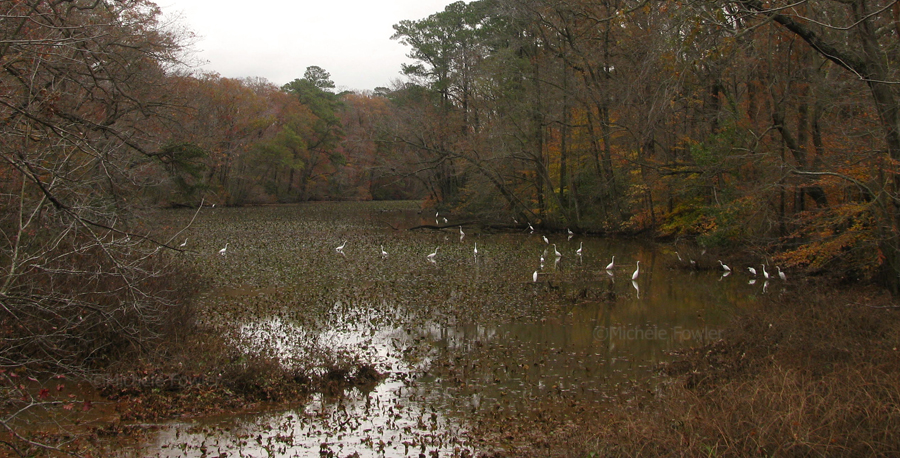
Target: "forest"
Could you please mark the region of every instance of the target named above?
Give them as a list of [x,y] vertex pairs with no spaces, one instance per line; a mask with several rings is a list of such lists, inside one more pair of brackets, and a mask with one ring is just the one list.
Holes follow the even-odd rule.
[[900,2],[884,0],[809,1],[757,0],[479,0],[453,3],[428,17],[398,22],[391,38],[407,46],[414,62],[400,69],[404,78],[371,91],[337,92],[327,69],[313,65],[281,88],[259,77],[236,79],[195,71],[190,58],[191,32],[164,22],[158,5],[148,0],[1,0],[0,7],[0,301],[1,367],[7,370],[33,365],[75,371],[105,363],[120,349],[159,336],[174,319],[170,306],[179,303],[176,275],[157,253],[178,250],[178,233],[151,230],[145,211],[164,207],[237,206],[331,200],[422,200],[424,208],[468,215],[490,224],[592,234],[635,234],[667,240],[691,240],[703,248],[767,253],[792,270],[848,283],[871,282],[897,295],[900,287]]
[[144,206],[213,204],[240,205],[317,200],[423,199],[430,206],[477,215],[506,215],[504,222],[599,233],[647,232],[656,236],[694,238],[703,246],[751,246],[780,253],[785,264],[812,273],[838,271],[848,279],[876,278],[895,291],[900,284],[896,162],[900,157],[897,60],[900,6],[893,2],[821,2],[778,5],[753,1],[677,2],[484,0],[454,3],[426,18],[396,23],[393,38],[408,46],[416,63],[403,67],[404,81],[372,92],[336,92],[327,70],[311,65],[303,76],[279,88],[261,78],[232,79],[192,72],[187,57],[189,33],[159,24],[160,10],[152,2],[6,2],[2,34],[4,207],[4,267],[11,286],[24,253],[16,254],[18,234],[39,228],[24,216],[55,221],[40,228],[56,238],[73,223],[103,225],[126,234],[130,229],[121,214]]

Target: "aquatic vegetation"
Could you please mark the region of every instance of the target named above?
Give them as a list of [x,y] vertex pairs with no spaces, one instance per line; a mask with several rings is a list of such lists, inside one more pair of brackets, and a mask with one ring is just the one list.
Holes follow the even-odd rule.
[[[168,446],[196,447],[216,431],[243,431],[249,437],[286,438],[278,450],[298,453],[327,443],[327,449],[342,455],[382,449],[430,451],[479,450],[464,432],[494,409],[525,412],[547,401],[565,399],[570,407],[615,399],[627,386],[652,384],[654,364],[667,358],[667,350],[716,339],[714,327],[748,291],[745,282],[721,283],[716,275],[671,269],[652,246],[631,242],[550,234],[490,233],[470,225],[461,241],[459,225],[440,230],[407,230],[433,221],[430,214],[421,214],[416,203],[314,203],[292,206],[216,209],[204,212],[191,229],[191,252],[181,261],[198,271],[208,289],[196,302],[201,325],[227,337],[237,352],[265,361],[274,361],[309,379],[355,381],[332,392],[326,388],[303,408],[214,421],[202,436],[176,424],[162,432],[159,440]],[[225,433],[218,437],[221,451],[269,447],[265,444],[247,445]],[[641,259],[641,297],[629,281],[631,261]],[[168,210],[161,215],[174,223],[188,213]],[[623,261],[623,268],[606,266],[613,254]],[[555,259],[542,266],[539,258],[552,254]],[[227,257],[217,253],[228,242]],[[536,268],[541,276],[537,283],[531,277]],[[707,289],[690,287],[704,281]],[[581,247],[583,256],[571,256]],[[432,263],[426,257],[437,250]]]

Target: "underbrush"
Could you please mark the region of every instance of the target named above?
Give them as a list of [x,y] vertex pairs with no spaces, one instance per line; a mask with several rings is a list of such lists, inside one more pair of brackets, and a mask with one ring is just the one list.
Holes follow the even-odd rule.
[[[741,312],[719,342],[681,352],[674,361],[661,367],[667,382],[648,393],[636,390],[613,406],[595,406],[584,410],[577,418],[550,418],[526,431],[515,431],[526,446],[508,448],[497,456],[896,456],[900,451],[900,317],[890,298],[859,288],[852,291],[836,291],[809,284],[793,293],[768,298],[758,309]],[[507,427],[495,427],[481,432],[502,438]]]

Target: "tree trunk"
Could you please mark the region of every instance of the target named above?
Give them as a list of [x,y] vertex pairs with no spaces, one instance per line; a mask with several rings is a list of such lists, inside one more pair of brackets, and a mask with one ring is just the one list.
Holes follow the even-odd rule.
[[[869,88],[877,111],[888,157],[891,162],[900,161],[900,109],[892,92],[885,52],[880,49],[874,29],[874,15],[867,9],[865,0],[845,1],[851,10],[857,42],[863,53],[858,53],[851,48],[839,48],[819,37],[815,32],[788,16],[778,13],[779,9],[770,9],[758,0],[739,0],[739,4],[779,24],[800,37],[825,58],[863,79]],[[883,270],[885,283],[894,295],[900,294],[900,207],[897,199],[900,188],[900,178],[891,168],[887,172],[882,184],[884,192],[878,194],[877,207],[880,213],[881,225],[881,251],[884,258]]]

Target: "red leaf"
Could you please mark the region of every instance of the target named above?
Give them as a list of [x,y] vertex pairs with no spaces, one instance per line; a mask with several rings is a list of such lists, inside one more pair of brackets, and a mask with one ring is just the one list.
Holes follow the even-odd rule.
[[45,388],[44,388],[39,391],[39,399],[46,399],[50,396],[50,392],[49,389]]
[[85,401],[84,402],[82,408],[83,411],[88,411],[92,408],[92,404],[91,401],[87,400]]

